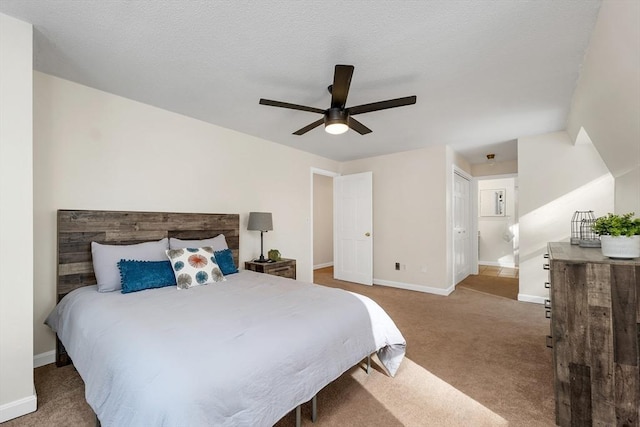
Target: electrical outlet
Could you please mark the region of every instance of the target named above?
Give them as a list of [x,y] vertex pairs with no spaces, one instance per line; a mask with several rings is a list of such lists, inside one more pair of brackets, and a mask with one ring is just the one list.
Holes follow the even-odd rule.
[[395,264],[395,270],[400,270],[400,264],[401,263],[397,262]]

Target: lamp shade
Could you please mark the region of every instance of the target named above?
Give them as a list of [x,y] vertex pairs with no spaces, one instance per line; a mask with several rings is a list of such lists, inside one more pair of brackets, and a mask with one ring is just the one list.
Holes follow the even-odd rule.
[[250,212],[247,230],[256,231],[268,231],[273,230],[272,219],[272,214],[265,212]]

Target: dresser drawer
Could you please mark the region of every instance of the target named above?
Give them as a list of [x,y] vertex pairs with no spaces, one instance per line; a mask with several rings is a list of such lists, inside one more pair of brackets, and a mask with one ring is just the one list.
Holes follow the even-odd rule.
[[285,266],[277,266],[273,268],[269,268],[265,270],[265,273],[273,275],[295,279],[296,275],[295,266],[291,265]]
[[283,277],[294,279],[296,279],[296,259],[284,259],[274,262],[262,263],[251,261],[245,263],[245,269],[261,273]]

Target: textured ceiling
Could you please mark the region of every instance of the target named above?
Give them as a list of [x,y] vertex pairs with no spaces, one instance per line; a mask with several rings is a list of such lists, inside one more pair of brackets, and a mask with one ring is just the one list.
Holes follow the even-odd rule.
[[[337,160],[346,160],[448,143],[473,163],[483,162],[487,152],[496,152],[496,161],[516,159],[515,138],[565,129],[571,99],[600,4],[600,0],[390,1],[166,1],[104,1],[0,0],[0,12],[34,24],[34,69],[215,124]],[[300,137],[290,133],[321,117],[317,114],[258,105],[260,97],[323,108],[329,107],[330,96],[326,89],[332,81],[333,67],[336,63],[355,65],[347,106],[417,94],[417,105],[359,115],[357,119],[374,131],[363,137],[352,131],[336,136],[325,133],[322,126]]]

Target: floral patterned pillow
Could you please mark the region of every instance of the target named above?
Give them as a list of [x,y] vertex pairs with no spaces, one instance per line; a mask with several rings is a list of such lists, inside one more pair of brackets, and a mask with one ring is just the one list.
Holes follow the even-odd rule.
[[196,286],[219,282],[226,280],[214,257],[214,251],[212,247],[172,249],[166,251],[176,278],[177,289],[187,289]]

